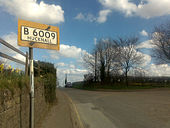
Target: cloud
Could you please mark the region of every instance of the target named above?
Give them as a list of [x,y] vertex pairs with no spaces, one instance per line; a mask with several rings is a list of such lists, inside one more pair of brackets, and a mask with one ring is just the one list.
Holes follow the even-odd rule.
[[71,46],[62,44],[60,45],[60,49],[57,53],[57,51],[49,51],[50,55],[51,58],[55,59],[59,59],[60,57],[71,58],[77,59],[81,59],[84,54],[87,53],[86,51],[80,48],[75,47],[77,46]]
[[[17,44],[17,34],[13,32],[12,32],[8,34],[3,36],[2,38],[7,42],[9,43],[16,48],[19,49],[19,46]],[[9,49],[8,49],[8,50],[12,51]],[[5,50],[6,50],[6,49],[5,48]]]
[[71,64],[70,65],[69,67],[72,69],[75,69],[75,65]]
[[148,33],[144,30],[143,29],[140,33],[141,36],[148,36]]
[[[10,56],[12,56],[12,57],[25,62],[25,57],[20,54],[16,52],[1,44],[0,45],[0,50],[1,52]],[[17,44],[17,37],[16,33],[10,32],[12,33],[10,33],[6,35],[2,36],[3,40],[4,40],[8,43],[15,47],[15,48],[20,49],[20,48]],[[12,65],[13,68],[18,68],[22,70],[24,70],[24,66],[21,66],[21,64],[16,63],[10,60],[2,58],[0,58],[2,61],[8,65],[8,64]]]
[[58,74],[59,82],[60,86],[64,86],[65,76],[66,73],[68,77],[68,82],[82,81],[84,78],[84,74],[87,74],[88,71],[85,69],[83,67],[82,62],[83,64],[83,60],[82,56],[85,54],[90,54],[84,50],[80,48],[75,47],[77,46],[72,46],[61,44],[60,47],[60,51],[57,52],[53,51],[49,51],[50,57],[54,59],[58,59],[62,58],[67,59],[65,58],[74,59],[74,61],[69,63],[60,62],[56,64],[58,69]]
[[[22,61],[25,61],[25,57],[14,51],[5,46],[1,45],[0,50],[2,52],[13,57],[18,59]],[[19,49],[19,46],[17,44],[17,37],[16,33],[11,32],[11,33],[8,34],[3,36],[2,38],[7,42],[16,48]]]
[[167,64],[161,64],[157,65],[155,64],[151,64],[152,61],[150,60],[152,59],[150,55],[139,52],[137,53],[143,55],[144,59],[143,57],[143,61],[142,65],[139,65],[137,69],[133,69],[133,70],[129,72],[131,73],[136,70],[141,70],[141,71],[143,70],[144,71],[146,76],[170,76],[170,66]]
[[112,12],[111,11],[110,9],[103,9],[105,10],[101,10],[99,11],[99,15],[100,16],[96,17],[92,14],[91,13],[85,14],[81,13],[81,12],[76,15],[78,16],[74,17],[74,19],[79,20],[91,22],[95,22],[102,23],[106,22],[107,20],[108,15]]
[[66,63],[62,62],[58,62],[60,63],[56,63],[57,67],[57,72],[59,81],[59,85],[62,86],[64,86],[65,82],[65,76],[67,73],[67,81],[70,82],[82,81],[84,78],[84,74],[87,74],[88,71],[85,69],[79,66],[78,67],[76,62],[72,63],[74,62],[68,62]]
[[64,11],[63,11],[61,6],[52,4],[47,4],[42,1],[41,0],[38,4],[37,0],[0,0],[0,5],[4,10],[5,11],[14,16],[17,18],[19,18],[27,20],[49,24],[52,24],[64,22]]
[[168,0],[144,0],[137,6],[136,15],[137,15],[144,18],[149,18],[161,16],[168,15],[170,14],[170,1]]
[[75,18],[75,19],[80,20],[85,20],[85,16],[81,13],[77,14],[77,16]]
[[58,63],[56,64],[58,68],[59,67],[64,67],[66,64],[63,62]]
[[142,66],[145,67],[143,66],[148,66],[150,64],[151,60],[151,56],[147,54],[143,54],[143,58],[144,56],[143,61],[143,62]]
[[64,74],[77,75],[83,74],[87,73],[87,70],[83,69],[72,69],[68,68],[70,69],[61,69],[64,71],[62,71]]
[[[99,3],[103,6],[102,10],[99,11],[98,17],[93,16],[92,14],[88,14],[86,15],[82,13],[77,14],[76,18],[74,19],[88,21],[93,22],[95,21],[99,23],[105,23],[107,20],[108,15],[113,11],[117,11],[122,13],[123,14],[127,17],[132,16],[137,16],[148,19],[151,18],[161,16],[169,15],[170,13],[170,1],[168,0],[141,0],[140,3],[137,4],[135,3],[131,0],[98,0]],[[141,34],[144,36],[148,36],[148,35],[145,30]]]
[[136,9],[137,8],[135,4],[131,2],[128,1],[130,0],[99,0],[99,1],[105,8],[115,10],[120,11],[124,13],[126,14],[124,15],[130,16],[128,15],[132,15],[132,14]]
[[58,70],[58,74],[59,84],[60,86],[64,86],[65,80],[65,74],[67,74],[67,81],[70,82],[82,81],[84,78],[84,73],[85,75],[88,71],[85,69],[76,68],[76,66],[72,64],[66,64],[65,67],[58,67],[57,72]]
[[143,48],[154,48],[156,46],[153,45],[153,41],[152,40],[148,40],[146,41],[145,41],[141,43],[137,46],[138,49]]
[[105,10],[101,10],[99,13],[99,17],[97,19],[98,24],[99,23],[103,23],[107,21],[107,17],[111,12],[111,10],[107,9]]
[[168,15],[170,14],[170,1],[168,0],[141,0],[141,1],[138,5],[133,2],[130,0],[98,0],[100,4],[104,7],[103,8],[112,10],[113,11],[118,11],[124,14],[126,15],[124,16],[139,16],[145,18],[149,18],[161,16]]
[[84,14],[80,12],[81,13],[78,13],[76,17],[74,19],[78,20],[89,21],[87,22],[92,22],[96,21],[96,19],[94,15],[90,13],[86,14]]
[[148,71],[147,69],[148,73],[148,75],[151,76],[170,76],[170,66],[167,64],[162,64],[158,65],[152,64],[148,67]]
[[67,64],[63,62],[59,62],[61,63],[57,63],[56,66],[60,68],[64,68],[67,67],[73,69],[77,68],[76,67],[74,64]]
[[18,54],[13,55],[14,58],[18,58],[17,59],[25,62],[26,58],[20,54],[16,53]]

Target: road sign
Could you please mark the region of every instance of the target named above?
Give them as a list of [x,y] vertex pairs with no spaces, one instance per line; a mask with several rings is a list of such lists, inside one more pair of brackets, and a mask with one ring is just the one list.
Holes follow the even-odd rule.
[[18,19],[18,45],[21,46],[33,48],[39,48],[48,49],[59,50],[59,28],[54,26],[43,24],[32,22]]
[[31,125],[29,126],[32,128],[34,128],[34,77],[33,52],[33,48],[39,48],[48,49],[59,50],[59,28],[54,26],[37,23],[28,21],[20,20],[19,18],[18,23],[18,45],[20,46],[29,47],[29,51],[30,69],[30,102],[31,106],[30,113],[31,117],[30,118]]

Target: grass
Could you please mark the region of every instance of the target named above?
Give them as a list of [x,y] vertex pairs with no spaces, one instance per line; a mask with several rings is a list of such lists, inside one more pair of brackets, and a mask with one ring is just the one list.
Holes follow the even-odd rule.
[[87,90],[95,91],[98,90],[131,90],[142,89],[146,89],[161,88],[166,88],[164,87],[168,88],[166,87],[170,88],[170,85],[166,84],[165,86],[165,84],[151,83],[133,83],[129,84],[129,86],[124,85],[126,84],[106,84],[94,83],[92,84],[88,84],[84,85],[82,84],[74,85],[73,88]]
[[[21,74],[13,72],[7,72],[3,73],[0,73],[0,91],[6,90],[6,89],[10,91],[12,94],[12,95],[18,90],[22,90],[22,88],[26,87],[28,90],[28,92],[30,88],[29,81],[30,79],[23,74]],[[44,93],[46,102],[50,103],[51,104],[55,102],[56,100],[56,79],[55,75],[51,74],[46,74],[43,78],[39,77],[33,77],[35,78],[34,81],[35,88],[39,86],[43,86],[44,88]]]
[[11,74],[7,73],[2,73],[4,74],[0,73],[0,89],[5,89],[5,88],[9,89],[18,88],[22,89],[23,87],[24,86],[29,84],[29,78],[27,77],[24,76],[26,75],[21,75],[17,73],[9,73]]

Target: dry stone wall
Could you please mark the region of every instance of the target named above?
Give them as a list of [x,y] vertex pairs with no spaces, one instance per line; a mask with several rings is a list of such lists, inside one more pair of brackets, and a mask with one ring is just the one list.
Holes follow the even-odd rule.
[[[29,128],[30,124],[30,99],[29,90],[26,88],[21,89],[23,90],[18,89],[11,91],[7,89],[0,90],[0,128]],[[44,87],[42,86],[40,86],[35,88],[35,127],[36,125],[43,115],[43,113],[46,113],[48,109],[48,106],[45,101],[44,94]]]

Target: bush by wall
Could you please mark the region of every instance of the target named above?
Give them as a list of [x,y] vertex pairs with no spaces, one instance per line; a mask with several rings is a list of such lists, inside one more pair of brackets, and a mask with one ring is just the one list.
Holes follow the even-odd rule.
[[[19,73],[15,72],[11,72],[12,70],[4,70],[0,72],[0,128],[29,128],[30,122],[30,96],[29,89],[30,91],[29,81],[29,77],[25,77],[25,75],[21,72]],[[36,74],[36,72],[38,73],[40,71],[35,70],[35,79],[35,84],[34,82],[35,88],[35,126],[44,114],[42,113],[46,113],[49,107],[48,106],[56,101],[56,69],[55,69],[53,64],[46,63],[48,64],[42,63],[47,67],[39,68],[41,71],[39,75]],[[50,70],[48,69],[50,66]]]
[[45,95],[45,99],[47,103],[51,103],[50,104],[55,102],[56,100],[56,88],[57,84],[56,86],[57,80],[56,82],[57,78],[56,73],[56,67],[55,69],[54,64],[47,62],[37,61],[35,62],[34,63],[35,67],[34,72],[36,77],[37,75],[40,79],[38,80],[40,80],[37,84],[41,82],[43,83],[44,87]]

